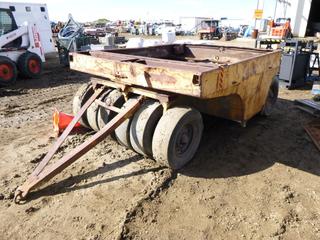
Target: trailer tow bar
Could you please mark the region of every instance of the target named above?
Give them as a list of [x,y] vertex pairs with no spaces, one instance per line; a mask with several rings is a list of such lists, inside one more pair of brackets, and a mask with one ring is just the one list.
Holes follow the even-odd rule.
[[144,100],[143,95],[133,101],[126,109],[116,109],[113,107],[103,106],[113,111],[117,110],[118,114],[100,130],[95,134],[91,138],[75,148],[51,165],[47,166],[53,156],[62,144],[90,105],[100,96],[103,91],[103,88],[98,88],[95,92],[83,106],[66,129],[36,168],[30,175],[26,182],[15,191],[14,202],[17,204],[22,203],[26,198],[29,192],[55,176],[77,160],[95,146],[102,141],[113,131],[127,119],[133,115],[139,108]]

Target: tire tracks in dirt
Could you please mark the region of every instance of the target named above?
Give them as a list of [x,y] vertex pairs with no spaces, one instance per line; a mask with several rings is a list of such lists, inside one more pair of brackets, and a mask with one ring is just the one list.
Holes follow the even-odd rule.
[[177,173],[167,168],[162,168],[159,172],[155,172],[155,176],[142,192],[142,197],[134,202],[133,202],[131,207],[125,214],[123,221],[119,226],[119,233],[117,239],[131,239],[129,230],[127,226],[136,216],[137,212],[143,208],[143,203],[147,202],[151,202],[157,197],[164,191],[169,188],[177,177]]
[[75,91],[79,85],[78,84],[70,85],[65,85],[56,87],[49,89],[34,90],[30,90],[27,95],[23,95],[15,96],[8,98],[3,98],[0,105],[1,112],[0,117],[0,127],[16,127],[31,121],[35,119],[41,118],[42,119],[47,118],[51,115],[53,110],[53,106],[59,107],[63,106],[63,110],[67,110],[71,109],[71,105],[67,103],[69,103]]

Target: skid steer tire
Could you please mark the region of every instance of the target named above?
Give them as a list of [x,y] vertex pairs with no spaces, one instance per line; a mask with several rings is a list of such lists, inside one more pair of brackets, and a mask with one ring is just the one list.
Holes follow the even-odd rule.
[[38,55],[27,51],[28,52],[23,53],[18,59],[17,64],[20,74],[24,77],[29,78],[39,78],[41,75],[43,68],[43,64],[41,59]]
[[155,160],[164,165],[173,169],[180,169],[190,161],[192,160],[199,146],[201,140],[203,129],[203,123],[201,113],[194,109],[186,107],[176,107],[171,109],[170,109],[161,117],[155,130],[152,143],[153,156]]
[[[115,136],[118,143],[130,149],[132,149],[132,147],[130,141],[130,127],[132,119],[132,117],[127,119],[115,130]],[[132,104],[133,99],[134,98],[130,99],[123,105],[122,109],[125,109]]]
[[158,102],[150,100],[144,103],[139,110],[135,113],[131,123],[130,130],[130,142],[132,147],[136,152],[141,154],[152,158],[153,154],[152,153],[152,140],[155,129],[163,113],[163,109],[162,105]]
[[266,116],[266,117],[271,115],[275,105],[277,101],[279,90],[279,81],[278,77],[274,77],[272,81],[271,85],[269,89],[267,98],[265,103],[260,113],[262,116]]
[[10,59],[8,57],[0,56],[0,86],[7,86],[12,85],[16,82],[17,76],[17,68],[14,62]]
[[[79,112],[81,108],[86,102],[93,94],[94,92],[91,82],[89,82],[80,86],[73,99],[73,113],[75,116]],[[79,121],[82,126],[89,129],[91,128],[88,122],[87,117],[87,110],[82,116]]]

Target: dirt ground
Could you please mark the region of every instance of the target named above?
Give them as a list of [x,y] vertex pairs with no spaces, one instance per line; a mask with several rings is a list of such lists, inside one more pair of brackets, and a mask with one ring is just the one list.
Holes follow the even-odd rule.
[[[73,72],[60,66],[55,58],[46,63],[46,70],[39,80],[21,80],[13,87],[0,89],[0,239],[156,239],[320,239],[320,154],[303,129],[304,124],[314,120],[312,116],[294,108],[293,99],[310,97],[310,90],[300,90],[288,91],[283,87],[274,113],[270,118],[256,117],[248,122],[247,128],[242,128],[236,123],[221,119],[205,116],[205,129],[200,148],[193,161],[179,172],[173,172],[120,146],[110,138],[108,138],[47,184],[31,194],[28,202],[22,205],[15,205],[12,201],[13,193],[16,187],[22,184],[55,140],[51,122],[51,118],[54,108],[71,113],[72,96],[82,83],[89,81],[90,76]],[[57,155],[60,156],[93,134],[88,132],[71,136]]]

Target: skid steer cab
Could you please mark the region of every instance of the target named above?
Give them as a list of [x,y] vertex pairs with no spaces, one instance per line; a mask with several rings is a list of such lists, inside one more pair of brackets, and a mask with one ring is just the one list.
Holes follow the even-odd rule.
[[45,61],[44,52],[41,43],[40,35],[38,31],[36,23],[24,22],[21,26],[17,26],[15,19],[10,9],[6,9],[0,8],[0,86],[8,86],[14,84],[17,78],[18,74],[26,78],[36,78],[40,76],[42,71],[43,63]]

